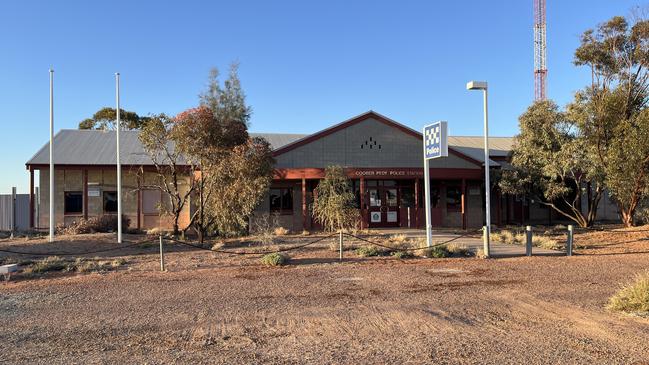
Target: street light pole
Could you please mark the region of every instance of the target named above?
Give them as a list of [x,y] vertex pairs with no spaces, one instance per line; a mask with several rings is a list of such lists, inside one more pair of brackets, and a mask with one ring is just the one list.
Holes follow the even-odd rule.
[[116,154],[117,176],[117,223],[118,230],[117,235],[117,239],[118,243],[122,243],[122,197],[121,190],[122,190],[121,175],[120,142],[120,74],[118,73],[115,74],[116,82]]
[[485,198],[486,222],[484,244],[484,253],[486,257],[490,257],[490,236],[491,222],[490,199],[490,168],[488,134],[488,87],[487,82],[473,81],[467,83],[467,90],[483,90],[484,121],[484,158],[485,180]]
[[53,85],[54,69],[49,69],[50,81],[50,105],[49,109],[50,133],[49,156],[50,157],[49,166],[49,242],[54,242],[55,227],[54,186],[54,158],[53,154],[54,118],[54,102]]

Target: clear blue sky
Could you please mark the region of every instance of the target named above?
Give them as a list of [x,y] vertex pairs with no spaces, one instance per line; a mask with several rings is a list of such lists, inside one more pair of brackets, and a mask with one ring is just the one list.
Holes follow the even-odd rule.
[[[533,100],[532,0],[484,1],[355,1],[345,0],[309,1],[68,1],[62,2],[18,0],[0,2],[0,121],[2,125],[0,193],[8,193],[11,186],[18,186],[19,192],[27,192],[28,175],[23,164],[48,140],[48,67],[55,68],[55,129],[76,128],[78,122],[104,106],[114,106],[114,72],[122,73],[122,106],[143,115],[162,112],[174,114],[197,104],[197,95],[204,89],[209,69],[215,65],[224,72],[232,61],[240,61],[240,76],[253,111],[251,131],[311,133],[371,109],[417,129],[432,120],[448,120],[451,135],[481,135],[482,106],[480,93],[465,91],[465,82],[474,78],[489,81],[491,135],[511,136],[517,133],[517,117]],[[563,105],[570,100],[574,91],[587,84],[589,73],[572,65],[572,57],[582,31],[615,15],[626,15],[642,2],[619,0],[547,0],[548,34],[549,96]]]

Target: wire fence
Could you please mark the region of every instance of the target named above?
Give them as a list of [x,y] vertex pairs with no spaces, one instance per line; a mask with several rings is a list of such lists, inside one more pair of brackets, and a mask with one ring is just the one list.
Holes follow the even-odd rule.
[[101,253],[113,251],[139,246],[146,243],[154,242],[158,239],[148,239],[144,240],[125,245],[103,249],[94,250],[81,252],[62,252],[58,251],[42,252],[35,252],[19,251],[4,249],[0,249],[0,252],[8,253],[13,254],[35,256],[82,256],[90,254]]
[[238,251],[210,248],[205,247],[185,241],[178,240],[170,238],[167,238],[167,240],[183,245],[195,248],[201,250],[219,253],[238,255],[264,255],[268,254],[286,252],[295,250],[303,248],[325,240],[334,236],[338,236],[337,232],[323,237],[318,238],[312,241],[307,243],[285,248],[281,248],[277,250],[267,251],[258,251],[252,252]]
[[440,242],[431,243],[431,245],[424,247],[417,247],[403,248],[392,246],[386,245],[355,235],[347,233],[343,234],[347,236],[376,246],[394,251],[413,251],[431,248],[442,246],[466,237],[473,237],[474,234],[478,232],[482,232],[482,228],[478,230],[474,230],[450,239]]
[[[73,256],[83,256],[132,248],[164,240],[195,249],[217,253],[246,256],[261,256],[269,254],[293,251],[301,249],[342,234],[332,233],[313,239],[308,242],[272,250],[254,251],[236,250],[204,246],[198,242],[194,242],[167,237],[163,238],[159,237],[145,239],[123,245],[80,252],[58,251],[39,252],[35,251],[28,251],[4,248],[0,248],[0,253],[33,256],[62,256],[66,257]],[[442,246],[464,238],[481,238],[485,228],[462,232],[462,234],[455,232],[450,232],[454,237],[433,243],[429,246],[419,247],[402,247],[388,244],[384,241],[380,242],[375,239],[349,233],[342,233],[343,236],[392,251],[414,251]],[[560,232],[553,231],[544,233],[545,236],[552,236],[567,235],[564,249],[570,256],[574,243],[573,233],[598,232],[605,232],[621,234],[634,233],[649,233],[649,229],[635,229],[596,227],[581,227],[572,231]],[[649,239],[649,237],[637,240],[637,241]],[[520,231],[525,233],[525,228]]]

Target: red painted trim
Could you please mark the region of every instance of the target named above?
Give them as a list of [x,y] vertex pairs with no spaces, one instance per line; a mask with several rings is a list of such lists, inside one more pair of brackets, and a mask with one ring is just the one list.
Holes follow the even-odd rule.
[[302,202],[302,220],[303,230],[307,230],[307,206],[306,185],[306,179],[302,178],[301,186]]
[[[115,169],[117,165],[90,165],[72,164],[67,165],[55,165],[55,170],[108,170]],[[151,172],[156,172],[157,170],[155,166],[151,165],[125,165],[121,165],[124,170],[129,169],[127,172],[139,170],[141,167],[144,171]],[[33,165],[27,165],[27,169],[31,168],[35,170],[49,170],[49,164],[35,164]],[[185,170],[190,171],[191,167],[186,165],[178,166],[178,167]]]
[[467,188],[466,179],[462,179],[462,184],[461,189],[462,193],[461,198],[461,203],[462,225],[462,229],[466,229],[467,227],[467,217],[466,206],[467,208],[466,199],[466,192]]
[[[345,174],[350,178],[381,179],[411,179],[423,177],[423,168],[344,168]],[[309,179],[320,179],[324,177],[324,168],[279,168],[274,171],[274,180]],[[430,168],[430,177],[437,179],[480,179],[482,175],[482,169],[463,169],[441,168]]]

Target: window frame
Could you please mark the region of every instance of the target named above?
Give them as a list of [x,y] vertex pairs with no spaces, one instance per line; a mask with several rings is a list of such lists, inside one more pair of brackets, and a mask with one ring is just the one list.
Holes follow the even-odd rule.
[[[69,216],[79,216],[83,215],[84,203],[84,196],[83,191],[65,191],[64,194],[64,215]],[[80,199],[80,207],[79,211],[69,211],[68,208],[68,196],[72,194],[79,195]]]

